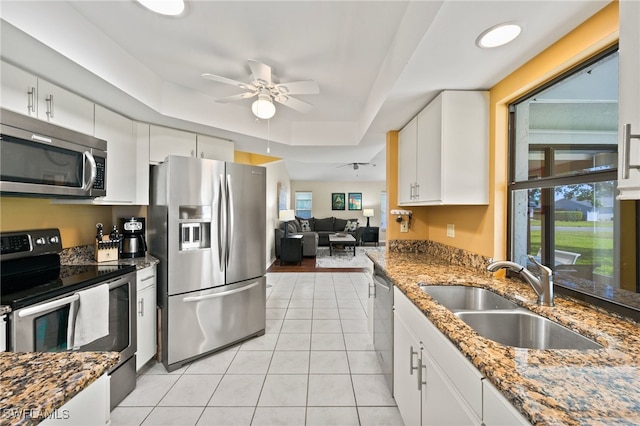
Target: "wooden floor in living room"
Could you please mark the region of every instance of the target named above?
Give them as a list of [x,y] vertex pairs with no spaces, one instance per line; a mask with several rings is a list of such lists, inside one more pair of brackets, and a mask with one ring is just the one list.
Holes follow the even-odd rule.
[[267,272],[365,272],[367,268],[320,268],[316,267],[316,256],[311,257],[303,257],[302,264],[285,262],[283,265],[280,265],[280,260],[276,259],[268,269]]

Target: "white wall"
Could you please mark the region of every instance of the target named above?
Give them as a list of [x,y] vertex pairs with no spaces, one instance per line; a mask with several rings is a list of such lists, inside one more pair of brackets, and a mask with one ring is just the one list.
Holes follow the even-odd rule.
[[[381,193],[386,190],[386,182],[382,181],[371,182],[343,181],[330,182],[320,181],[291,181],[291,208],[294,208],[295,192],[300,191],[312,192],[312,216],[318,218],[322,218],[334,216],[338,218],[349,219],[353,218],[358,219],[360,226],[366,226],[366,219],[362,214],[362,210],[358,211],[352,211],[348,210],[348,206],[343,210],[331,210],[331,197],[332,193],[344,193],[347,198],[349,192],[358,192],[362,193],[362,208],[374,208],[374,217],[370,217],[370,226],[380,226],[381,214],[380,204],[381,200]],[[380,241],[386,240],[385,234],[381,230],[380,235]]]
[[283,160],[274,162],[261,165],[267,168],[267,190],[266,199],[267,203],[266,210],[266,242],[267,246],[266,253],[267,268],[275,259],[275,230],[278,226],[278,182],[289,188],[289,198],[288,205],[291,205],[291,182]]

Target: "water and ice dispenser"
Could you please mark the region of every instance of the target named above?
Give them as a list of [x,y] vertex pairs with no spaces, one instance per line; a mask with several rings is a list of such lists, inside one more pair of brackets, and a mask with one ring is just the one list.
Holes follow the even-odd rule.
[[179,239],[180,245],[178,250],[188,250],[210,248],[211,214],[211,206],[179,206],[179,218],[180,216],[179,230],[180,234]]

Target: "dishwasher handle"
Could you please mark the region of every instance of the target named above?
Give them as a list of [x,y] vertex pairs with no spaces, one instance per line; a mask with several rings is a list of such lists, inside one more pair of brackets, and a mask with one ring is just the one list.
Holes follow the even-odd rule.
[[392,284],[382,277],[381,276],[374,273],[374,280],[376,287],[380,287],[388,292],[392,291]]

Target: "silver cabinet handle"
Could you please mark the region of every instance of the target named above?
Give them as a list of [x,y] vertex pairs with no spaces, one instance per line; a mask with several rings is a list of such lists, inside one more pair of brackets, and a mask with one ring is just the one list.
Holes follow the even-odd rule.
[[623,174],[623,179],[629,179],[629,172],[631,168],[640,169],[640,164],[632,165],[630,164],[630,160],[631,138],[640,139],[640,134],[631,134],[631,125],[632,124],[628,123],[623,126],[623,145],[622,152]]
[[155,275],[151,275],[141,279],[140,281],[142,282],[147,281],[151,279],[155,278]]
[[410,199],[413,200],[414,198],[414,185],[412,182],[410,185]]
[[139,306],[139,310],[138,312],[141,317],[145,316],[144,315],[144,299],[140,299],[139,303],[138,301]]
[[35,87],[31,87],[29,91],[28,89],[27,95],[28,93],[28,110],[32,112],[36,112],[35,105],[36,100],[35,98],[36,94],[36,90]]
[[52,94],[51,94],[45,98],[45,100],[47,104],[47,110],[46,114],[50,117],[48,118],[54,118],[54,99]]
[[419,191],[420,186],[417,182],[415,185],[415,198],[418,199],[420,198]]
[[[423,364],[422,359],[417,360],[419,364],[418,377],[418,389],[421,390],[423,385],[426,387],[427,383],[427,375],[426,364]],[[424,376],[424,381],[423,379]]]
[[410,346],[410,375],[413,375],[413,371],[416,370],[418,370],[418,366],[414,367],[413,362],[413,357],[415,354],[419,363],[419,360],[417,356],[418,354],[418,352],[413,350],[413,346]]

